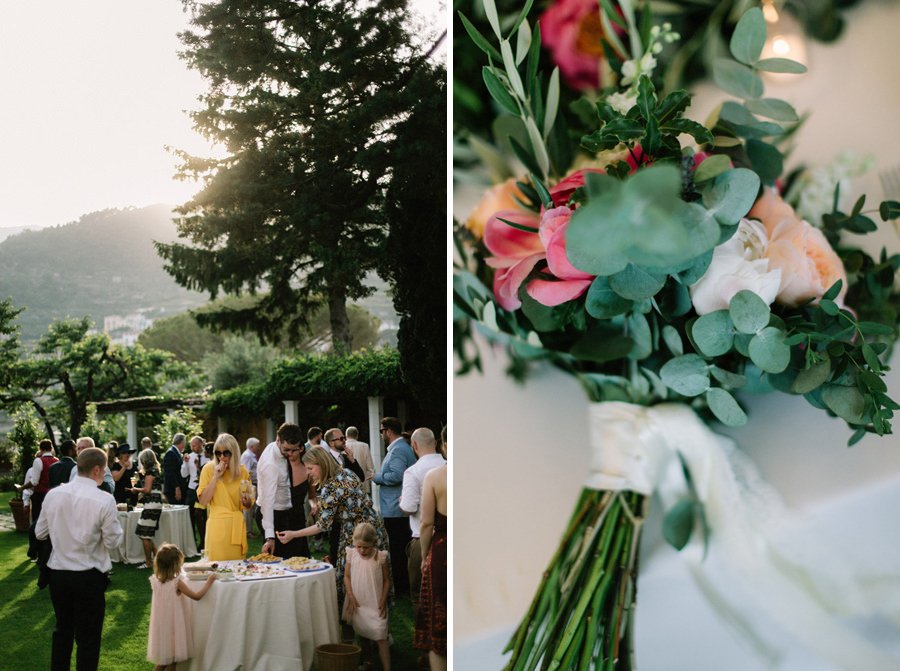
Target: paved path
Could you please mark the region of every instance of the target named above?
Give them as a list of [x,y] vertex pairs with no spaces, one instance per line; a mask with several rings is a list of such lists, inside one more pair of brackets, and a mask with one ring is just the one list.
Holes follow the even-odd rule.
[[11,512],[4,512],[0,511],[0,531],[15,531],[15,526],[13,516]]

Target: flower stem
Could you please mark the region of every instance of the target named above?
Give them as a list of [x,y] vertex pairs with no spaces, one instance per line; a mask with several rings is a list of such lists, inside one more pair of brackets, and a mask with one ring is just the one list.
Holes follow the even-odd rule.
[[576,671],[580,670],[629,671],[633,668],[633,613],[637,574],[638,550],[645,500],[642,495],[630,492],[612,492],[584,489],[565,533],[550,563],[529,609],[505,651],[513,651],[505,671]]

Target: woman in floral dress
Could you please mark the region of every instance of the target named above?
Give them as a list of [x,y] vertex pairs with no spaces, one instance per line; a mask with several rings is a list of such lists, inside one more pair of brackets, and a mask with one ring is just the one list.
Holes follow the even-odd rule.
[[293,539],[330,531],[333,525],[338,524],[341,530],[337,556],[332,558],[334,562],[338,594],[338,603],[343,603],[344,593],[343,579],[346,560],[346,548],[353,545],[353,531],[357,524],[367,522],[375,527],[378,540],[377,549],[388,550],[388,539],[382,522],[365,493],[357,476],[350,471],[341,467],[328,451],[318,446],[308,450],[302,459],[307,468],[311,480],[316,490],[317,505],[312,512],[317,518],[317,523],[300,530],[277,532],[280,542],[285,543]]

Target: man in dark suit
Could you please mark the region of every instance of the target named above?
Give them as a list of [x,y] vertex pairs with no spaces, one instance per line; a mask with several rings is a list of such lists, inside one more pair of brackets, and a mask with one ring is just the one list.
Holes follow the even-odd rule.
[[60,460],[51,466],[49,472],[49,488],[52,489],[60,485],[70,481],[72,469],[76,467],[76,442],[70,439],[65,439],[60,446]]
[[181,475],[186,436],[178,432],[173,438],[173,444],[165,453],[162,460],[163,478],[163,492],[168,502],[172,504],[180,504],[185,501],[187,483]]

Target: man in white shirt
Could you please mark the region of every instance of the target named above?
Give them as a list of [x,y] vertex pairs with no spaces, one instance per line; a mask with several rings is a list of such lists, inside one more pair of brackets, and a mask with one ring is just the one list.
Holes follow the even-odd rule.
[[375,472],[370,449],[368,444],[358,440],[359,434],[357,427],[353,426],[348,426],[345,432],[346,438],[346,448],[353,454],[363,471],[365,476],[363,486],[366,493],[371,496],[371,482]]
[[103,450],[94,447],[82,450],[77,459],[77,477],[69,484],[52,489],[46,496],[42,512],[35,529],[38,539],[52,538],[53,548],[48,561],[50,594],[56,617],[56,626],[52,634],[51,671],[69,670],[73,643],[77,643],[76,667],[80,670],[97,669],[105,609],[105,593],[111,568],[110,552],[120,544],[124,534],[119,522],[114,498],[98,488],[103,482],[107,459]]
[[[258,469],[258,459],[262,451],[262,446],[258,438],[252,437],[247,439],[245,451],[241,455],[240,462],[247,470],[250,476],[251,482],[254,487],[258,487],[257,467]],[[253,522],[256,518],[258,507],[255,501],[253,505],[250,509],[244,510],[245,523],[249,536],[254,538],[258,536],[253,530]]]
[[184,502],[189,508],[192,530],[193,534],[200,529],[200,537],[198,543],[198,549],[202,552],[204,545],[206,513],[205,509],[199,509],[194,507],[197,502],[197,490],[200,472],[204,464],[209,461],[204,454],[204,448],[205,442],[202,437],[194,435],[189,442],[189,451],[183,452],[183,461],[180,473],[187,483],[187,490]]
[[275,535],[276,531],[292,530],[287,521],[292,508],[292,503],[286,453],[303,450],[303,433],[296,424],[283,423],[276,432],[276,441],[267,445],[258,460],[257,469],[257,504],[261,510],[263,532],[265,540],[261,551],[284,557],[284,547]]
[[404,514],[410,515],[409,520],[412,537],[406,548],[407,562],[410,584],[410,592],[414,613],[418,611],[422,577],[421,572],[421,564],[422,560],[420,542],[421,513],[420,506],[425,475],[431,470],[443,466],[447,462],[436,450],[436,441],[433,432],[427,428],[418,428],[411,436],[412,448],[418,460],[404,472],[401,495],[399,505]]

